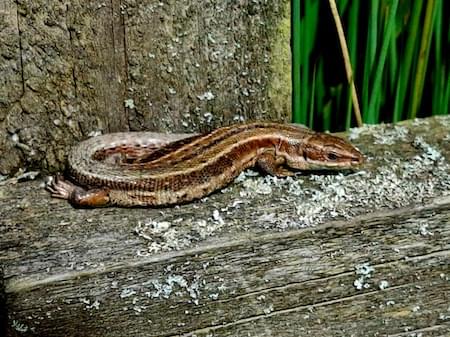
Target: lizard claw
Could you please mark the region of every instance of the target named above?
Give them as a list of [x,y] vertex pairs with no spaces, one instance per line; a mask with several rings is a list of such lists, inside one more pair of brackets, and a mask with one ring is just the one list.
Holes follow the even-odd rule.
[[60,175],[56,175],[55,177],[51,177],[49,181],[46,184],[46,190],[50,192],[52,197],[62,199],[68,200],[76,187],[75,185],[67,181]]

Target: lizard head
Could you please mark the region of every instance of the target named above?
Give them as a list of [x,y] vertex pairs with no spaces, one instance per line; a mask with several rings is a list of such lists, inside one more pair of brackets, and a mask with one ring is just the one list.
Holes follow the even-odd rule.
[[339,137],[324,133],[314,133],[297,146],[297,152],[296,156],[290,156],[291,161],[288,158],[288,166],[298,169],[309,170],[318,170],[322,169],[329,170],[353,169],[358,167],[364,163],[364,157],[360,151],[347,141]]

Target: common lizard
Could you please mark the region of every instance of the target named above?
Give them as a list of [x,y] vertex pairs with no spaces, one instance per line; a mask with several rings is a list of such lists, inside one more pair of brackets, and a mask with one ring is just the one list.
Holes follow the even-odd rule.
[[68,157],[68,180],[57,176],[46,185],[53,197],[67,199],[72,205],[80,207],[122,206],[126,207],[139,206],[163,206],[183,203],[203,197],[227,185],[245,169],[256,166],[266,173],[281,177],[293,175],[296,170],[317,170],[354,169],[363,163],[364,157],[353,145],[341,138],[330,134],[315,132],[303,126],[263,122],[257,122],[223,127],[202,135],[165,135],[142,132],[114,133],[91,138],[80,143],[72,149]]

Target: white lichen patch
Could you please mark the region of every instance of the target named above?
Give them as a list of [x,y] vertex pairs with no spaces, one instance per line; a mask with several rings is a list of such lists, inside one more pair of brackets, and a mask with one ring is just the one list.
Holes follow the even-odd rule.
[[214,116],[211,112],[207,112],[203,114],[203,122],[207,123],[207,124],[211,123],[214,117]]
[[212,216],[213,220],[220,224],[221,225],[223,225],[225,223],[221,215],[220,214],[219,210],[215,209],[213,212]]
[[212,221],[208,221],[204,219],[202,219],[195,221],[191,223],[192,229],[193,231],[199,235],[201,239],[204,239],[210,236],[211,236],[222,228],[225,223],[225,221],[220,217],[221,221],[214,220]]
[[126,298],[132,296],[136,294],[136,291],[134,289],[130,288],[123,288],[120,294],[120,298]]
[[429,231],[428,226],[429,225],[425,223],[421,223],[419,227],[419,234],[423,236],[432,236],[434,235],[433,232]]
[[134,100],[130,98],[131,99],[126,99],[124,102],[124,106],[127,108],[134,109],[135,107]]
[[247,197],[253,195],[251,194],[256,194],[267,195],[272,193],[272,188],[270,183],[263,179],[248,179],[243,182],[244,189],[240,192],[240,197]]
[[443,159],[442,153],[439,150],[425,142],[423,138],[421,137],[416,137],[414,140],[413,144],[416,148],[420,149],[424,152],[423,153],[417,157],[415,158],[419,160],[427,161],[427,164],[432,164]]
[[167,299],[173,294],[180,297],[187,295],[195,305],[199,304],[200,291],[203,285],[197,278],[189,282],[184,276],[175,274],[169,274],[165,279],[161,280],[149,280],[143,284],[144,295],[149,298],[163,298]]
[[24,324],[17,321],[18,320],[14,320],[13,319],[12,324],[13,329],[17,331],[18,332],[24,333],[28,331],[28,327]]
[[246,119],[245,116],[240,115],[236,115],[233,117],[233,121],[238,122],[240,123],[245,122]]
[[273,304],[269,304],[268,306],[263,309],[264,313],[267,315],[273,312],[274,311],[274,307]]
[[378,287],[379,287],[380,290],[383,290],[389,287],[389,285],[388,281],[384,280],[381,280]]
[[209,101],[214,99],[215,97],[215,96],[211,91],[207,91],[200,95],[197,95],[197,98],[202,101]]
[[370,277],[373,272],[375,271],[373,267],[368,263],[365,263],[355,266],[355,273],[358,275],[362,275],[366,277]]
[[354,287],[358,290],[361,290],[366,289],[370,287],[368,281],[372,276],[373,271],[374,273],[374,268],[368,263],[365,263],[355,266],[355,274],[359,276],[353,283]]
[[174,219],[173,221],[161,221],[149,220],[145,222],[139,222],[135,228],[135,233],[140,237],[147,241],[147,249],[141,249],[137,251],[137,255],[144,257],[163,251],[179,250],[186,247],[191,246],[193,242],[206,239],[222,229],[227,224],[220,211],[217,209],[212,212],[211,217],[205,219],[192,217],[187,219],[181,218]]
[[100,130],[94,130],[88,133],[88,137],[94,137],[102,135],[102,131]]
[[[135,282],[132,277],[128,277],[125,283],[132,282],[128,284],[124,284],[117,288],[117,295],[123,306],[123,311],[133,310],[135,315],[139,315],[143,313],[147,310],[153,310],[156,301],[164,301],[168,299],[175,300],[181,302],[199,305],[202,299],[215,300],[219,299],[220,295],[224,290],[220,288],[224,283],[216,283],[209,285],[197,275],[189,276],[181,269],[178,273],[173,270],[179,268],[169,264],[164,270],[165,275],[163,275],[145,280],[142,282]],[[90,301],[86,301],[85,304],[90,305]]]
[[349,135],[349,140],[355,140],[359,138],[362,134],[368,134],[373,136],[375,144],[392,145],[400,141],[406,141],[410,130],[404,126],[396,125],[392,127],[387,126],[383,124],[378,124],[376,125],[365,125],[364,127],[351,129]]
[[144,222],[139,221],[134,231],[140,237],[147,241],[147,250],[139,250],[137,253],[138,256],[147,256],[161,251],[174,250],[178,250],[188,245],[190,240],[179,235],[176,227],[172,225],[172,222],[166,221],[157,221],[150,219],[148,221]]
[[374,143],[377,144],[392,145],[398,142],[399,141],[406,141],[407,139],[408,134],[408,130],[406,127],[400,126],[394,126],[394,128],[392,129],[382,129],[383,131],[382,132],[378,132],[373,134],[375,139]]
[[100,303],[97,299],[92,301],[87,298],[83,297],[84,298],[80,298],[79,301],[84,304],[85,304],[85,309],[89,310],[93,309],[98,310],[100,307]]
[[92,309],[99,310],[100,306],[100,302],[97,300],[95,300],[91,305],[86,307],[86,309]]

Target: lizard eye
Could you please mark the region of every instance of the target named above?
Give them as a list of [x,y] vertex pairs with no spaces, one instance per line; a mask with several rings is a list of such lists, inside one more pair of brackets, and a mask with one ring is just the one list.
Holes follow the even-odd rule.
[[330,152],[327,156],[327,159],[331,161],[335,161],[339,158],[338,157],[336,154],[331,152],[331,154]]

